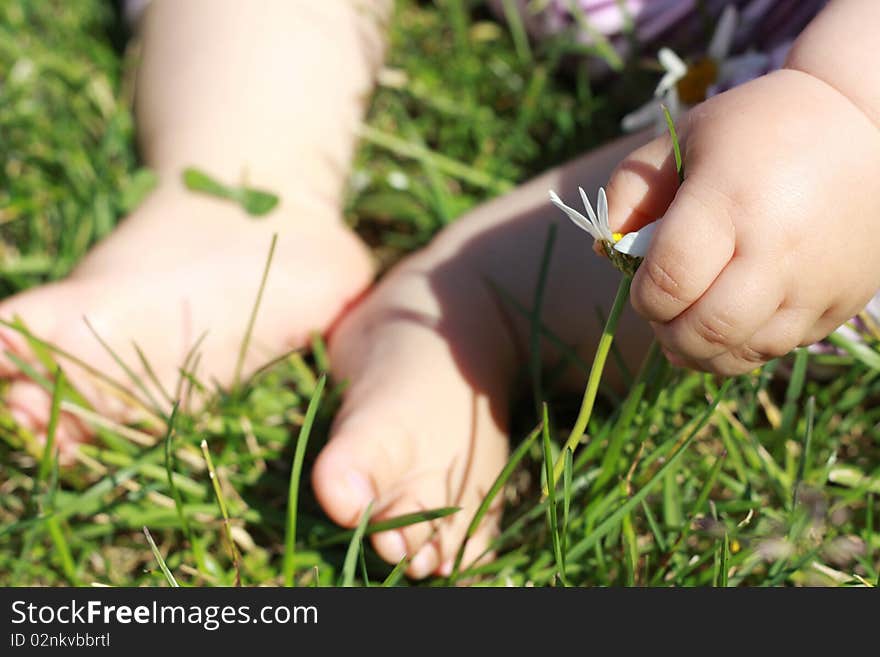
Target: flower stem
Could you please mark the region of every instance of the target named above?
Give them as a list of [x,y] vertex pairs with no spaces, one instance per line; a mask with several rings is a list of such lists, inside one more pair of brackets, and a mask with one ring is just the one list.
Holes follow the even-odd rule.
[[550,485],[555,486],[563,471],[565,450],[570,450],[573,454],[586,429],[591,416],[605,364],[611,347],[619,318],[629,296],[630,287],[632,280],[631,276],[624,275],[618,288],[616,296],[604,327],[592,365],[579,412],[574,425],[567,439],[553,470],[553,480]]

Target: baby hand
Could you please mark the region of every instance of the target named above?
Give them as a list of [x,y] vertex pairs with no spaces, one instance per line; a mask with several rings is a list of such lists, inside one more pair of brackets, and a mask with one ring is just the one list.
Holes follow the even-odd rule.
[[612,230],[626,233],[662,216],[646,256],[633,281],[631,299],[635,310],[649,321],[672,364],[728,375],[741,374],[794,349],[820,340],[861,310],[880,285],[880,129],[855,105],[830,85],[800,71],[781,70],[708,100],[691,111],[679,128],[686,178],[679,187],[669,137],[658,139],[631,154],[614,173],[607,189]]

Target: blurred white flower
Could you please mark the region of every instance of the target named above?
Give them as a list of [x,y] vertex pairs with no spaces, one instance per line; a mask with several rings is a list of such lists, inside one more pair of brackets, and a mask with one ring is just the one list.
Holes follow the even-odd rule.
[[663,76],[655,89],[654,96],[661,98],[665,97],[669,92],[675,91],[679,82],[684,79],[688,72],[688,66],[674,51],[669,48],[661,48],[658,54],[658,60],[664,71]]
[[656,134],[662,134],[666,129],[665,117],[660,107],[661,103],[666,105],[674,121],[690,107],[725,89],[758,76],[766,71],[770,63],[769,56],[752,51],[736,57],[729,57],[737,26],[738,15],[735,7],[728,4],[723,11],[712,37],[705,56],[698,58],[688,64],[670,48],[662,48],[658,53],[658,60],[664,73],[655,90],[654,97],[651,101],[623,118],[622,127],[627,133],[654,125]]
[[406,190],[409,186],[409,179],[406,174],[399,170],[394,170],[389,172],[386,179],[389,185],[394,189],[399,191]]

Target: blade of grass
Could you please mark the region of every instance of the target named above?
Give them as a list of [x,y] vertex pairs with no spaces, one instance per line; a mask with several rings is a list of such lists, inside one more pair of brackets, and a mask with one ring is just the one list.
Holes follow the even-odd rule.
[[358,557],[367,525],[369,521],[372,510],[373,502],[371,501],[366,508],[352,537],[345,556],[342,572],[342,587],[353,587]]
[[[589,373],[589,365],[580,357],[575,349],[566,343],[558,336],[549,329],[546,324],[540,323],[540,329],[542,337],[547,340],[555,347],[559,350],[560,354],[565,360],[568,365],[573,366],[585,373]],[[503,300],[507,304],[520,315],[531,322],[532,313],[509,293],[496,283],[490,279],[486,278],[485,281]]]
[[148,403],[152,404],[153,409],[159,417],[164,417],[162,407],[140,378],[136,374],[125,362],[99,334],[86,316],[83,316],[82,319],[93,336],[113,360],[123,371],[137,389],[143,393],[145,400],[140,400],[141,404],[145,405]]
[[365,552],[363,540],[361,540],[359,548],[359,559],[361,571],[361,576],[365,587],[370,588],[370,582],[366,564]]
[[660,356],[660,350],[657,342],[653,340],[649,352],[645,357],[635,380],[625,401],[618,420],[613,427],[609,441],[599,468],[600,473],[593,485],[593,493],[602,489],[617,472],[617,463],[621,456],[631,424],[635,417],[646,388],[649,373],[653,371],[654,363]]
[[[553,553],[556,564],[557,574],[562,585],[567,587],[564,568],[560,541],[556,500],[556,485],[548,483],[548,496],[547,515],[552,544]],[[546,480],[551,483],[553,476],[553,459],[551,445],[547,405],[545,402],[542,407],[542,438],[543,455]]]
[[[365,532],[365,536],[409,526],[423,522],[428,522],[449,516],[461,510],[460,507],[442,507],[437,509],[415,512],[398,516],[373,523],[368,526]],[[354,530],[347,530],[313,542],[310,547],[320,548],[336,544],[349,542],[354,534]]]
[[[632,280],[630,276],[623,276],[620,283],[613,305],[602,333],[592,365],[579,412],[574,425],[564,445],[564,449],[574,451],[582,438],[590,419],[598,391],[603,370],[620,316],[629,294],[630,287]],[[561,459],[555,465],[552,479],[546,483],[554,486],[562,473],[563,463]]]
[[167,481],[183,531],[192,549],[198,568],[203,572],[208,572],[205,555],[200,539],[194,535],[185,510],[181,494],[175,482],[172,446],[178,410],[178,406],[175,402],[170,415],[165,437],[163,442],[164,446],[165,466]]
[[650,507],[645,500],[642,500],[641,504],[646,520],[647,520],[656,544],[660,552],[665,552],[667,548],[663,534]]
[[322,396],[326,381],[326,375],[321,375],[307,408],[306,415],[297,440],[288,488],[287,519],[284,548],[283,569],[284,586],[293,586],[295,573],[295,551],[299,485],[308,441]]
[[455,558],[454,565],[448,581],[450,585],[454,584],[458,577],[467,541],[475,534],[490,506],[531,446],[541,433],[542,426],[538,425],[525,439],[513,453],[504,467],[495,480],[472,518]]
[[241,578],[240,557],[232,535],[230,520],[225,500],[217,473],[212,458],[208,449],[207,441],[203,439],[200,444],[201,450],[205,460],[217,502],[223,518],[224,537],[231,557],[235,574],[235,586],[241,586]]
[[440,172],[468,183],[477,187],[486,189],[498,193],[510,190],[514,186],[510,182],[497,179],[480,170],[429,149],[368,125],[364,124],[359,128],[359,136],[365,141],[403,157],[419,161],[430,160],[430,165]]
[[55,456],[54,448],[62,398],[65,385],[63,372],[60,368],[56,368],[55,377],[51,401],[49,420],[46,432],[46,440],[41,459],[36,480],[37,487],[49,475]]
[[815,397],[811,396],[808,400],[806,406],[806,411],[804,439],[796,477],[793,486],[791,500],[792,498],[791,510],[794,511],[797,505],[800,485],[804,477],[809,457],[812,441],[815,411]]
[[139,345],[133,341],[132,345],[147,376],[163,397],[167,404],[172,405],[174,401],[159,379],[151,365]]
[[196,356],[200,347],[208,335],[207,330],[199,336],[190,348],[185,357],[178,371],[178,378],[175,390],[174,399],[180,401],[183,397],[183,385],[188,379],[188,375],[190,364]]
[[52,474],[46,496],[45,508],[47,509],[46,527],[51,539],[65,575],[70,583],[75,586],[79,584],[75,564],[70,547],[61,526],[61,519],[54,514],[55,502],[55,497],[58,487],[58,461],[57,456],[53,460]]
[[[125,385],[102,372],[88,363],[68,352],[36,336],[21,324],[0,319],[0,325],[16,331],[26,338],[31,346],[31,350],[46,350],[69,361],[91,376],[107,385],[124,399],[132,401],[141,408],[153,421],[160,421],[164,426],[164,419],[141,400],[132,394]],[[43,376],[37,373],[31,366],[11,352],[7,352],[6,356],[15,362],[29,378],[51,393],[51,383]],[[77,402],[86,407],[90,408],[86,401],[72,389],[68,387],[68,393],[74,396]]]
[[180,587],[174,576],[168,567],[165,560],[154,541],[148,528],[144,525],[143,532],[149,544],[153,554],[163,574],[171,587]]
[[797,407],[805,380],[809,353],[806,348],[801,348],[796,350],[795,355],[795,360],[788,386],[786,390],[785,399],[782,412],[782,419],[780,425],[780,433],[784,436],[791,435],[798,409]]
[[522,18],[521,12],[514,0],[502,0],[503,11],[505,19],[508,25],[517,55],[522,63],[532,64],[533,59],[528,37]]
[[322,336],[318,333],[314,333],[312,336],[311,341],[312,352],[318,371],[323,373],[330,371],[330,361],[326,345]]
[[278,236],[276,232],[272,238],[268,254],[255,301],[248,322],[240,348],[234,372],[233,383],[233,389],[238,391],[245,359],[250,343],[257,315],[261,304],[277,243]]
[[730,387],[733,379],[727,379],[715,397],[679,447],[655,473],[651,479],[636,493],[620,506],[587,536],[574,546],[568,555],[570,559],[576,559],[581,557],[609,532],[616,527],[624,515],[641,502],[666,474],[674,468],[686,452],[688,448],[702,428],[709,420],[719,403],[723,399]]
[[665,105],[661,105],[672,142],[675,162],[680,184],[684,182],[685,173],[680,146],[674,122],[672,117],[668,109]]
[[406,569],[409,564],[408,558],[405,555],[396,565],[393,570],[389,574],[382,584],[383,587],[394,587],[402,578]]
[[875,370],[880,370],[880,353],[865,344],[851,340],[838,332],[834,332],[826,338],[831,344],[844,350],[868,367]]
[[540,418],[542,405],[545,400],[542,388],[541,353],[541,331],[543,300],[549,266],[555,241],[557,228],[556,224],[551,224],[548,228],[547,235],[540,263],[538,278],[534,295],[533,307],[530,318],[530,359],[533,397],[537,414]]
[[564,451],[563,486],[563,518],[561,532],[561,550],[562,554],[563,570],[565,569],[569,518],[572,492],[573,462],[573,456],[570,450]]

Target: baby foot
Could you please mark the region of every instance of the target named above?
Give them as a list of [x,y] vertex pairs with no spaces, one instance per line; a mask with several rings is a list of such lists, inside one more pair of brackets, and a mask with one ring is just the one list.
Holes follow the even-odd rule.
[[[529,324],[498,293],[503,290],[522,308],[532,308],[549,227],[556,223],[556,244],[547,273],[542,307],[544,324],[555,336],[578,351],[584,363],[591,361],[599,331],[594,308],[599,305],[607,313],[620,276],[603,258],[595,257],[584,234],[550,205],[546,192],[556,188],[565,197],[576,196],[578,183],[592,190],[603,184],[617,161],[648,138],[644,133],[616,142],[536,179],[508,195],[485,204],[451,226],[425,250],[405,261],[360,305],[343,319],[330,341],[331,358],[336,374],[352,382],[328,443],[315,464],[312,481],[319,500],[331,519],[353,528],[372,499],[379,519],[443,506],[459,506],[462,510],[444,519],[375,535],[372,542],[379,555],[395,564],[405,555],[411,558],[408,575],[448,574],[475,511],[507,460],[508,387],[529,349]],[[650,330],[630,312],[624,312],[616,339],[630,368],[638,367]],[[463,564],[467,566],[484,553],[497,529],[502,504],[499,496],[482,526],[466,545]],[[584,371],[576,369],[564,381],[582,392]],[[543,344],[542,358],[559,366],[559,352]]]
[[[34,335],[55,345],[123,383],[130,393],[145,397],[94,336],[85,319],[141,379],[149,395],[161,402],[163,394],[149,379],[135,352],[133,342],[143,351],[163,389],[174,392],[183,360],[202,334],[198,378],[228,386],[234,377],[239,349],[257,293],[273,233],[278,233],[277,247],[243,370],[245,375],[267,360],[304,344],[313,330],[324,330],[369,283],[373,270],[365,247],[335,216],[321,216],[322,211],[298,212],[284,205],[265,219],[251,219],[229,203],[175,189],[161,189],[154,194],[105,241],[98,245],[67,280],[22,293],[0,303],[0,318],[9,321],[19,316]],[[9,358],[0,358],[0,376],[12,380],[5,400],[15,418],[39,438],[47,428],[50,394],[23,374]],[[100,414],[120,422],[135,419],[137,408],[68,360],[58,359],[65,374]],[[88,424],[64,413],[57,434],[58,444],[69,458],[72,444],[93,432]],[[32,365],[38,365],[21,333],[0,326],[0,349],[11,351]]]
[[[409,556],[408,575],[421,578],[433,573],[448,575],[471,518],[507,459],[507,386],[512,374],[513,349],[487,286],[454,259],[446,263],[435,246],[403,263],[339,325],[330,342],[331,360],[337,375],[352,382],[328,443],[313,469],[313,483],[319,500],[331,519],[345,526],[354,527],[370,500],[374,500],[375,520],[446,506],[458,506],[461,510],[445,519],[376,534],[372,542],[379,555],[393,564]],[[463,563],[468,564],[484,552],[495,531],[500,510],[500,497],[485,523],[467,545]]]

